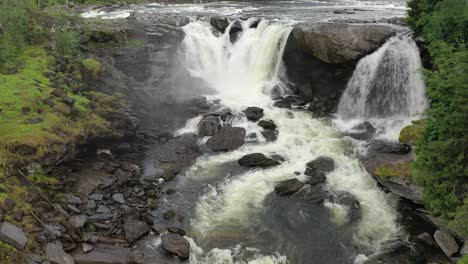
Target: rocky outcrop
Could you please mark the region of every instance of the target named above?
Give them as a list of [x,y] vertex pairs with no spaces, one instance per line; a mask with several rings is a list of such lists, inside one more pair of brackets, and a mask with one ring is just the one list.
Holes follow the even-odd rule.
[[238,127],[224,126],[216,132],[212,137],[208,139],[207,144],[210,149],[216,152],[221,151],[231,151],[239,148],[244,144],[246,132],[244,128]]
[[281,196],[291,195],[292,194],[300,190],[304,185],[304,183],[300,181],[296,178],[292,178],[292,179],[285,180],[280,182],[276,185],[274,189],[277,194]]
[[381,46],[387,39],[396,34],[395,28],[385,25],[361,25],[342,23],[308,23],[295,26],[292,32],[292,36],[299,44],[303,49],[317,58],[327,63],[334,64],[349,64],[372,52]]
[[161,238],[162,243],[161,244],[162,249],[169,254],[170,254],[174,255],[178,257],[182,260],[185,260],[189,259],[190,249],[190,245],[188,241],[183,237],[180,234],[171,232],[164,235]]
[[253,154],[248,154],[244,156],[238,160],[239,165],[249,167],[267,167],[276,166],[280,164],[280,162],[274,159],[266,157],[264,154],[260,153],[251,153]]
[[434,235],[434,238],[437,244],[447,256],[448,257],[450,258],[454,256],[458,253],[459,247],[457,243],[453,237],[447,232],[442,230],[437,230]]

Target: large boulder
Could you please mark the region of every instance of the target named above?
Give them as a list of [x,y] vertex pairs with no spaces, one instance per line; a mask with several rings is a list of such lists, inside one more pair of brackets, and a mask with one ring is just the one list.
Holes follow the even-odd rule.
[[198,135],[202,137],[208,136],[212,136],[218,131],[221,126],[220,118],[216,115],[207,115],[202,118],[198,124]]
[[405,155],[411,152],[411,146],[407,144],[403,143],[390,141],[380,140],[375,140],[371,142],[370,147],[373,150],[380,153],[384,153],[401,155]]
[[335,168],[335,164],[332,158],[322,156],[320,157],[319,157],[314,160],[307,163],[306,166],[311,169],[320,171],[325,172],[330,172],[334,170]]
[[75,262],[73,258],[68,254],[64,251],[62,244],[60,241],[54,241],[56,242],[51,242],[46,245],[45,252],[45,259],[53,264],[74,264]]
[[296,178],[292,178],[292,179],[285,180],[278,183],[274,188],[275,191],[278,195],[283,196],[290,195],[300,190],[304,185],[304,183],[300,181]]
[[457,243],[453,237],[447,232],[442,230],[437,230],[434,235],[434,238],[436,242],[445,254],[450,258],[454,256],[458,253],[459,247]]
[[186,260],[189,259],[190,249],[190,245],[189,243],[184,237],[177,233],[173,233],[171,232],[162,236],[161,239],[162,243],[161,244],[162,249],[167,253],[171,255],[174,255],[178,257],[182,260]]
[[26,244],[27,240],[27,238],[23,230],[10,223],[5,221],[1,224],[0,229],[0,240],[11,245],[20,250],[23,250]]
[[277,128],[276,124],[271,120],[261,120],[258,124],[259,126],[266,130],[276,130]]
[[207,140],[207,146],[212,150],[216,152],[221,151],[231,151],[237,149],[243,145],[245,141],[246,130],[244,128],[238,127],[224,126],[216,132],[212,137]]
[[295,26],[292,32],[291,37],[295,39],[303,49],[317,58],[327,63],[334,64],[349,64],[354,62],[366,55],[374,51],[382,45],[387,39],[396,34],[395,28],[385,25],[371,24],[361,25],[341,23],[305,23]]
[[251,153],[253,154],[248,154],[244,156],[238,160],[239,165],[249,167],[266,167],[275,166],[280,164],[280,162],[274,159],[266,157],[264,154],[260,153]]
[[242,111],[246,117],[249,121],[256,122],[261,119],[264,115],[264,111],[262,108],[256,107],[249,107]]
[[226,29],[229,26],[229,22],[227,18],[225,17],[216,16],[210,18],[210,24],[216,29],[222,33],[224,33]]
[[149,232],[150,228],[145,222],[136,220],[137,219],[127,219],[123,226],[123,227],[125,234],[125,238],[131,243],[135,241],[145,234]]

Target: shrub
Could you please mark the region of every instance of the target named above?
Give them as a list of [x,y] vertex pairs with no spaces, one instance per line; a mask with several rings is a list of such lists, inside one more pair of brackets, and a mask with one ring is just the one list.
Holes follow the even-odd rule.
[[92,58],[87,58],[82,61],[82,64],[85,72],[89,74],[95,79],[96,79],[99,73],[103,70],[103,66],[102,63]]
[[77,53],[77,49],[79,45],[79,33],[75,31],[71,30],[66,30],[62,31],[58,31],[55,36],[56,40],[56,46],[58,53],[62,55],[62,56],[69,57],[74,55]]

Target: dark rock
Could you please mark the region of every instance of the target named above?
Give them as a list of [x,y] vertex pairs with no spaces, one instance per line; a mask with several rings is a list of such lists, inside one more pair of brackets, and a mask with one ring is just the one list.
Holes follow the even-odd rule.
[[276,130],[277,128],[276,124],[273,121],[269,120],[262,120],[258,122],[258,125],[264,129],[267,130]]
[[356,12],[350,11],[345,9],[343,10],[334,10],[333,13],[336,14],[356,14]]
[[116,202],[121,203],[119,204],[124,204],[126,203],[124,198],[123,195],[124,194],[118,193],[112,195],[112,199]]
[[27,238],[23,230],[10,223],[5,221],[1,224],[0,229],[0,240],[6,243],[11,245],[20,250],[23,250],[26,244],[27,240]]
[[276,154],[272,155],[271,154],[271,158],[277,161],[282,162],[286,161],[286,157],[285,159],[283,156]]
[[62,98],[62,102],[66,104],[71,106],[75,104],[74,103],[77,101],[75,99],[70,97],[71,96],[65,96]]
[[262,133],[262,134],[268,142],[273,142],[277,140],[279,133],[279,131],[277,130],[264,130],[260,132]]
[[198,128],[198,135],[202,137],[208,136],[212,136],[220,129],[221,125],[221,123],[219,117],[215,115],[207,115],[201,119],[197,126]]
[[150,227],[144,222],[133,219],[127,219],[123,226],[123,231],[124,229],[126,239],[131,243],[132,243],[138,239],[142,236],[150,231]]
[[167,195],[171,195],[175,193],[177,191],[174,189],[167,189],[166,192]]
[[117,181],[119,185],[123,185],[124,184],[132,177],[132,173],[128,171],[123,170],[119,168],[114,173],[114,174],[117,178]]
[[239,36],[239,35],[242,31],[243,30],[242,25],[240,21],[235,21],[231,26],[229,30],[229,34],[231,43],[235,43],[237,40]]
[[143,264],[140,262],[135,262],[135,258],[132,258],[133,252],[130,248],[125,248],[120,246],[103,244],[95,244],[92,251],[86,253],[82,252],[79,252],[74,255],[74,258],[77,264],[130,264]]
[[296,96],[286,96],[288,97],[281,98],[275,101],[274,106],[280,108],[285,108],[289,109],[297,107],[305,106],[306,104],[300,97]]
[[215,16],[210,18],[210,23],[214,28],[218,30],[222,33],[224,33],[226,29],[229,25],[229,22],[226,17]]
[[164,212],[163,215],[163,219],[168,220],[172,219],[174,218],[176,214],[175,211],[171,210],[168,210]]
[[305,186],[298,191],[295,195],[297,195],[306,201],[311,203],[318,204],[323,202],[327,197],[327,193],[323,188],[323,186],[319,184],[315,185],[311,185],[307,184]]
[[74,264],[75,262],[74,260],[69,254],[65,253],[61,242],[57,240],[57,241],[49,243],[46,245],[45,254],[45,259],[49,261],[53,264]]
[[431,247],[437,247],[437,245],[436,243],[430,234],[426,232],[427,233],[423,233],[417,236],[417,239],[423,243],[424,244]]
[[21,210],[19,210],[15,212],[13,216],[16,221],[21,222],[23,218],[23,211]]
[[35,146],[28,144],[21,144],[17,146],[16,146],[14,150],[16,154],[24,156],[32,155],[36,153],[37,150],[36,146]]
[[96,211],[96,213],[101,214],[110,214],[112,213],[111,210],[107,207],[103,205],[99,205]]
[[256,107],[249,107],[244,110],[243,111],[243,112],[248,120],[254,122],[256,122],[261,119],[264,115],[264,111],[262,108]]
[[163,235],[161,239],[162,242],[161,245],[162,248],[166,253],[174,255],[178,257],[182,260],[186,260],[189,258],[190,250],[190,245],[188,241],[183,237],[179,234],[175,233],[168,233],[164,235]]
[[371,142],[370,147],[373,150],[380,153],[386,153],[391,154],[404,155],[408,154],[411,150],[411,146],[407,144],[398,142],[387,141],[381,140],[375,140]]
[[67,207],[69,210],[75,213],[79,213],[78,214],[82,212],[75,206],[71,204],[68,204]]
[[67,203],[77,205],[82,204],[82,202],[81,198],[78,197],[74,195],[70,194],[67,197]]
[[169,232],[181,234],[179,235],[184,236],[186,235],[186,231],[181,228],[177,227],[168,227],[167,229]]
[[330,172],[334,170],[335,169],[335,165],[334,160],[328,157],[322,157],[324,156],[320,157],[319,157],[314,160],[307,163],[306,166],[309,168],[324,172]]
[[296,178],[286,180],[282,181],[275,185],[275,191],[278,195],[283,196],[290,195],[296,192],[304,186],[304,183],[300,181]]
[[103,194],[98,193],[94,193],[90,195],[89,194],[88,199],[98,201],[102,201],[103,199]]
[[80,228],[84,226],[87,220],[87,217],[84,215],[73,215],[75,216],[71,216],[68,221],[72,226],[76,228]]
[[455,256],[458,253],[459,247],[457,243],[453,237],[447,232],[442,230],[437,230],[434,235],[434,238],[436,242],[442,250],[446,255],[446,256],[450,258]]
[[323,61],[332,64],[346,64],[354,62],[379,48],[387,39],[396,34],[395,29],[389,26],[384,25],[370,24],[361,25],[342,23],[304,23],[295,26],[290,37],[295,39],[304,50]]
[[377,129],[369,122],[365,121],[367,122],[365,122],[354,127],[353,126],[353,130],[359,130],[359,132],[355,132],[347,134],[349,136],[352,138],[359,140],[363,140],[370,139],[373,137],[376,132]]
[[207,144],[210,149],[216,152],[221,151],[231,151],[237,149],[243,145],[245,141],[246,132],[244,128],[238,127],[222,126],[209,140],[208,138]]
[[349,193],[345,192],[339,192],[339,193],[335,195],[330,197],[330,201],[334,203],[346,206],[348,208],[347,215],[349,221],[354,223],[355,222],[361,217],[361,208],[359,200]]
[[89,215],[88,220],[93,222],[94,221],[103,221],[108,220],[113,218],[113,215],[111,214],[94,214],[90,216]]
[[239,165],[249,167],[267,167],[279,165],[281,163],[276,160],[269,158],[267,158],[264,154],[260,153],[251,153],[253,154],[248,154],[244,156],[238,160]]
[[303,173],[308,176],[310,176],[309,177],[306,182],[311,185],[314,185],[325,182],[326,181],[326,177],[324,172],[322,171],[311,168],[306,168],[305,172]]
[[6,211],[10,211],[11,210],[16,206],[16,202],[12,199],[10,198],[6,198],[4,202],[5,208]]

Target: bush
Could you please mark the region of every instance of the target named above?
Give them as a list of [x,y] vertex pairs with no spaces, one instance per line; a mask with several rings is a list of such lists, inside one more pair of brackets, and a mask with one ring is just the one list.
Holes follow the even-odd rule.
[[87,58],[82,61],[83,68],[86,73],[91,75],[94,79],[96,79],[99,73],[103,70],[103,66],[102,63],[92,58]]
[[62,55],[62,56],[69,57],[74,55],[77,53],[77,49],[79,46],[79,33],[75,31],[71,30],[66,30],[62,31],[58,31],[55,36],[56,42],[56,46],[58,53]]

